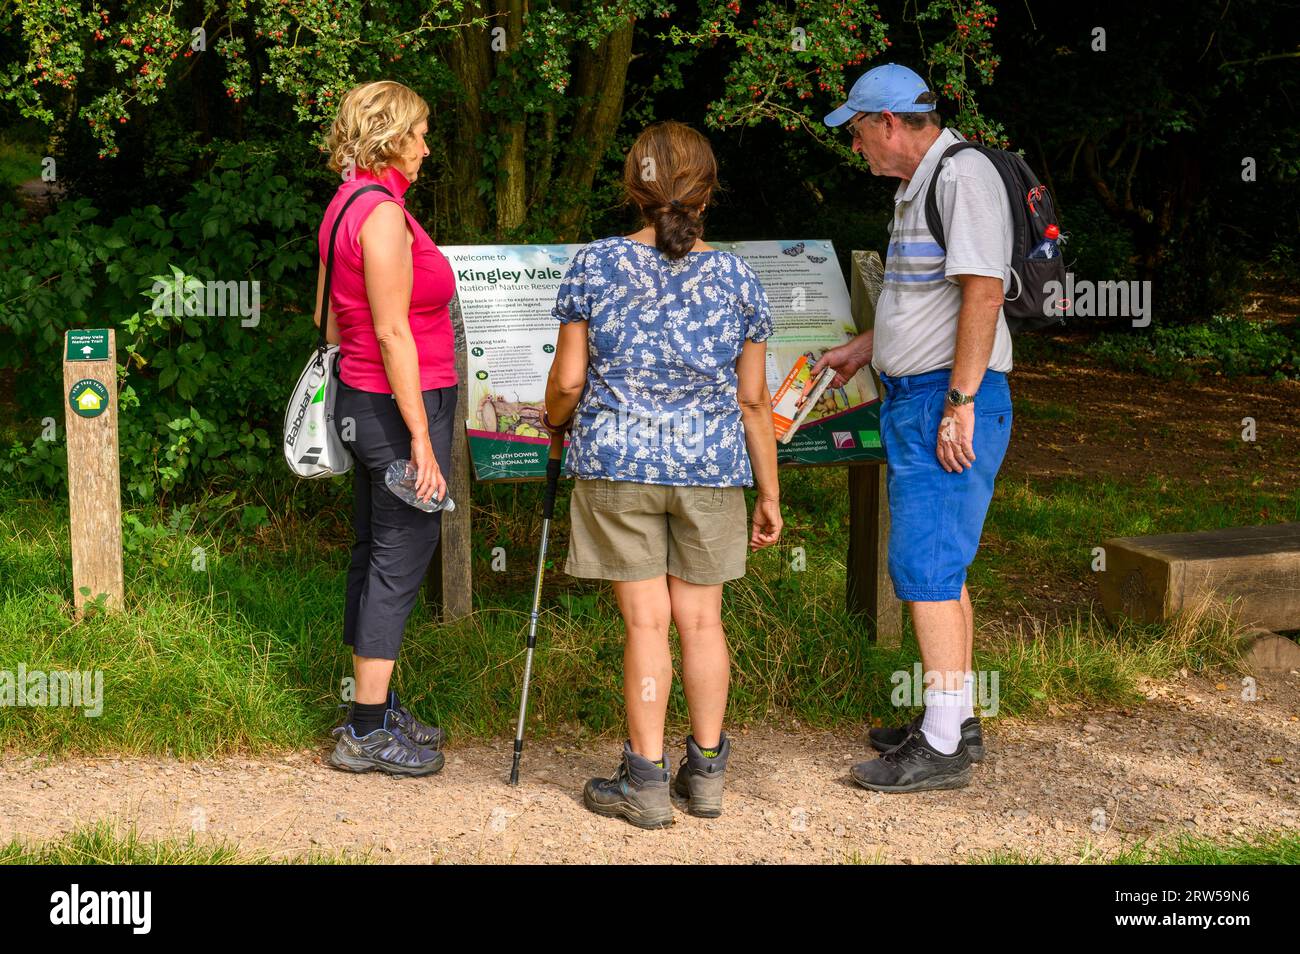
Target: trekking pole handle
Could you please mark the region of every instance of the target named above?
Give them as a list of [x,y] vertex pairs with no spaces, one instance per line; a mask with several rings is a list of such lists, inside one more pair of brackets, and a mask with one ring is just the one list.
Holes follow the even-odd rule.
[[552,519],[561,469],[561,460],[564,450],[564,433],[552,433],[547,463],[546,472],[547,483],[543,503],[543,518],[547,520]]

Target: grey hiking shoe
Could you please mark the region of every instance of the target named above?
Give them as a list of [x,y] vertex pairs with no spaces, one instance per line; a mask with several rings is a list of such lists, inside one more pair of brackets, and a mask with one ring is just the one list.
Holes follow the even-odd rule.
[[669,791],[670,774],[667,768],[667,756],[665,752],[663,768],[631,750],[630,742],[625,741],[621,763],[611,779],[590,779],[584,788],[584,804],[594,813],[608,817],[622,817],[637,827],[651,829],[667,827],[673,823],[673,811]]
[[722,797],[724,777],[730,750],[729,740],[724,731],[721,735],[716,757],[706,758],[692,735],[686,739],[687,753],[676,774],[672,790],[679,796],[688,800],[688,812],[696,817],[715,818],[722,814]]
[[[388,709],[394,713],[396,722],[408,739],[421,747],[439,750],[446,744],[446,734],[443,729],[425,724],[417,720],[407,708],[401,705],[399,697],[395,691],[390,691]],[[331,735],[336,739],[340,737],[352,719],[354,705],[350,703],[339,707],[346,710],[342,722],[331,730]]]
[[[873,728],[868,730],[868,739],[872,747],[882,753],[887,752],[901,744],[911,730],[920,728],[924,717],[924,709],[911,723],[904,726]],[[975,716],[961,723],[961,736],[972,762],[980,762],[985,754],[980,717]]]
[[903,743],[873,760],[854,765],[851,770],[852,781],[863,787],[876,791],[897,793],[962,788],[969,784],[972,772],[971,761],[964,742],[959,742],[956,751],[950,755],[941,754],[931,746],[919,726],[908,734]]
[[446,740],[444,729],[419,722],[406,707],[402,706],[396,692],[389,691],[389,709],[395,713],[397,723],[407,737],[418,746],[438,750],[442,748]]
[[444,766],[444,755],[440,752],[415,745],[396,723],[392,710],[386,713],[384,726],[358,738],[350,724],[344,727],[329,758],[330,764],[337,768],[358,773],[379,770],[391,775],[412,777],[434,774]]

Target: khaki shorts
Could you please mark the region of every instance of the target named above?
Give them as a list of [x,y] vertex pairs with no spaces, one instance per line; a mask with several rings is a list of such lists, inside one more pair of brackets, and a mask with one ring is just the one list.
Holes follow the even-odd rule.
[[570,501],[571,533],[565,572],[578,577],[623,581],[650,579],[667,573],[694,584],[715,585],[744,575],[748,545],[747,514],[743,487],[673,486],[601,479],[576,479]]

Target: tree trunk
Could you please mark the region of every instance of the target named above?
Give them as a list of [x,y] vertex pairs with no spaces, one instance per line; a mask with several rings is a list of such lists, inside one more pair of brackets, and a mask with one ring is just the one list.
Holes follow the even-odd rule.
[[558,215],[555,225],[561,241],[575,241],[586,217],[593,181],[621,119],[627,70],[631,55],[634,23],[629,22],[605,38],[594,50],[584,47],[577,57],[573,87],[578,103],[571,132],[567,137],[563,163],[556,176],[553,194],[557,196]]
[[542,151],[537,169],[534,173],[532,185],[530,191],[529,206],[530,210],[547,197],[552,179],[556,146],[557,120],[553,107],[548,106],[543,114],[543,126],[541,147]]
[[[496,231],[498,239],[504,239],[523,225],[527,211],[526,173],[525,158],[526,120],[522,108],[509,108],[501,112],[498,121],[498,132],[501,143],[496,179]],[[500,81],[499,97],[506,102],[511,102],[517,95],[517,65],[522,40],[524,0],[505,0],[498,8],[505,16],[507,49],[497,54],[497,75]]]
[[[450,183],[441,206],[446,210],[446,223],[452,235],[478,239],[488,229],[488,204],[477,188],[484,171],[481,147],[485,131],[485,115],[483,111],[483,96],[491,77],[490,31],[484,28],[466,27],[454,32],[448,47],[447,62],[460,87],[459,94],[455,96],[448,139]],[[483,11],[478,3],[466,4],[465,15],[469,17],[483,16]]]
[[[631,54],[634,23],[629,22],[611,33],[594,49],[578,43],[570,95],[577,100],[570,127],[560,134],[553,111],[543,113],[537,148],[529,149],[527,121],[521,109],[488,107],[486,92],[495,79],[493,103],[510,101],[516,91],[518,46],[521,42],[526,0],[499,0],[466,5],[467,16],[492,15],[487,29],[468,28],[455,31],[448,46],[447,62],[459,85],[448,136],[450,180],[443,202],[450,234],[478,238],[491,229],[499,240],[508,240],[530,225],[555,234],[560,241],[574,241],[586,218],[593,182],[622,117],[624,87]],[[500,147],[494,170],[495,222],[478,187],[485,173],[483,143],[488,134],[496,133]],[[493,26],[505,28],[506,50],[491,50]],[[528,220],[530,208],[545,209],[550,217],[545,222]]]

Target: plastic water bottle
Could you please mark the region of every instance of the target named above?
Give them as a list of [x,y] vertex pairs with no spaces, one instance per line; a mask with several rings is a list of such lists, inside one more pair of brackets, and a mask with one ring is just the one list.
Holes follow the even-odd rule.
[[416,487],[417,470],[408,459],[397,459],[389,465],[385,474],[385,482],[390,491],[406,503],[426,512],[452,511],[456,508],[449,495],[439,499],[435,497],[426,501],[417,498]]
[[1030,260],[1045,260],[1055,258],[1060,255],[1058,244],[1060,233],[1058,226],[1050,223],[1044,230],[1044,240],[1031,251],[1026,258]]

